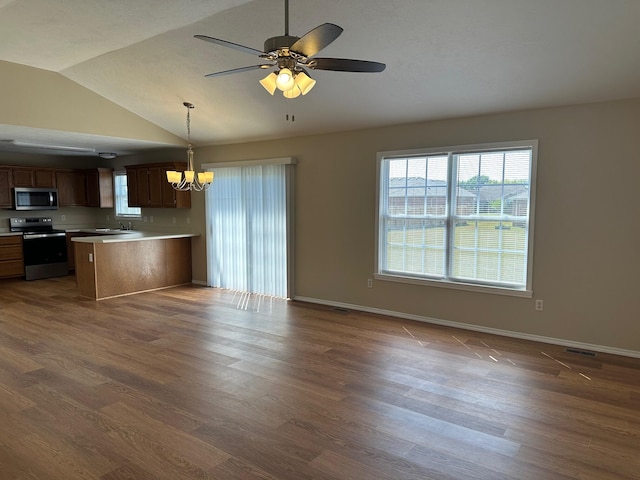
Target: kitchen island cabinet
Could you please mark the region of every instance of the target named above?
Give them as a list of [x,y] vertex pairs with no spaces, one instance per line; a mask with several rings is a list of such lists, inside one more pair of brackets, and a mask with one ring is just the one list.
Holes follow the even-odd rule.
[[192,282],[191,259],[191,239],[196,234],[160,234],[144,232],[132,232],[127,234],[83,237],[77,237],[70,239],[74,243],[76,280],[80,295],[97,300],[188,284]]

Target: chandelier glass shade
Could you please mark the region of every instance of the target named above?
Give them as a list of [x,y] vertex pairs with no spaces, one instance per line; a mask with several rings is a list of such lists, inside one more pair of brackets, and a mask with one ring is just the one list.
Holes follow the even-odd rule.
[[183,105],[187,108],[187,129],[188,137],[187,160],[187,168],[184,172],[180,171],[166,171],[167,180],[175,190],[184,191],[200,191],[208,189],[212,184],[214,177],[214,172],[209,171],[199,172],[195,172],[193,166],[193,157],[194,153],[192,147],[190,139],[190,109],[195,108],[193,104],[184,101]]

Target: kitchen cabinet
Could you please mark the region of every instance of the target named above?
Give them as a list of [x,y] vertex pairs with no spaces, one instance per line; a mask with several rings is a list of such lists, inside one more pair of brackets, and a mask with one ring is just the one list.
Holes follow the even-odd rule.
[[56,188],[56,179],[55,170],[52,168],[28,167],[12,167],[12,183],[14,187],[26,187],[49,188]]
[[11,182],[11,169],[4,167],[0,167],[0,208],[12,208]]
[[20,277],[24,275],[23,242],[21,235],[13,235],[11,236],[0,236],[0,278]]
[[166,170],[173,170],[184,171],[186,168],[186,163],[175,162],[165,163],[149,164],[126,166],[128,197],[128,202],[129,206],[160,208],[191,208],[191,202],[190,192],[180,192],[173,189],[166,179]]
[[85,169],[86,185],[86,205],[90,207],[109,208],[113,208],[114,204],[113,179],[113,169],[106,168]]
[[83,170],[68,169],[70,170],[57,170],[55,173],[58,192],[59,205],[62,207],[67,206],[85,206],[87,203],[86,196],[85,175]]
[[75,239],[75,256],[76,282],[81,296],[97,300],[192,283],[192,260],[191,243],[193,235],[163,235],[139,236],[133,239],[123,234],[124,239],[118,239],[105,241],[103,237],[98,237],[83,239]]

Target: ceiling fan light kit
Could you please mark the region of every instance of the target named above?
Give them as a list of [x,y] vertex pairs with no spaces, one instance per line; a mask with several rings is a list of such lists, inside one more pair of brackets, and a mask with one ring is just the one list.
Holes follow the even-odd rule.
[[285,35],[281,36],[271,37],[264,42],[264,51],[216,38],[203,35],[195,35],[195,38],[251,54],[256,55],[264,61],[271,62],[207,74],[206,77],[213,77],[259,69],[275,68],[276,72],[272,72],[259,82],[273,96],[276,89],[282,90],[284,98],[295,98],[301,95],[305,95],[313,88],[316,83],[308,74],[307,69],[352,72],[381,72],[387,67],[383,63],[359,60],[336,58],[317,58],[313,56],[330,44],[342,33],[343,29],[337,25],[329,23],[325,23],[313,29],[301,37],[289,35],[288,29],[289,23],[288,0],[285,0]]

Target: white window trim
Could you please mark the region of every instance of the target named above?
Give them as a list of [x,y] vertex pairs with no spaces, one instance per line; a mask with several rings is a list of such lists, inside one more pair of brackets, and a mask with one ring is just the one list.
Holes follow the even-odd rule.
[[[374,278],[378,280],[461,290],[528,298],[533,298],[533,262],[537,173],[538,139],[530,140],[440,147],[379,152],[377,153],[376,176],[376,200]],[[381,201],[381,169],[382,161],[391,157],[415,156],[420,155],[447,155],[453,152],[457,153],[488,151],[499,149],[510,149],[520,147],[531,148],[530,195],[526,286],[522,289],[507,287],[482,285],[453,281],[447,279],[439,280],[414,277],[407,274],[399,275],[380,272],[380,247],[382,242],[380,229]]]
[[[119,214],[117,208],[116,182],[116,175],[122,175],[126,176],[126,171],[122,170],[118,170],[113,172],[113,181],[114,203],[114,217],[117,219],[138,219],[142,218],[142,212],[140,208],[140,213],[136,214]],[[135,207],[128,207],[131,208],[137,208]]]

